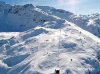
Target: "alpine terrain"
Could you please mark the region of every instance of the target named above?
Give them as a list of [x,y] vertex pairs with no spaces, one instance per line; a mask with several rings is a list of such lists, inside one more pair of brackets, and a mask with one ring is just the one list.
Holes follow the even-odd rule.
[[7,4],[4,2],[0,2],[0,74],[55,74],[55,70],[59,67],[60,74],[100,74],[100,14],[82,15],[76,15],[73,13],[60,9],[56,9],[52,7],[46,6],[36,6],[32,4],[20,5],[13,5]]

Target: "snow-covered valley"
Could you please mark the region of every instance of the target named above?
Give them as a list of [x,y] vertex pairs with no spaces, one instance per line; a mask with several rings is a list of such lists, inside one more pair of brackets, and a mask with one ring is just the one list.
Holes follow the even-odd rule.
[[[99,16],[93,15],[95,16],[77,16],[70,12],[59,9],[56,9],[48,6],[37,6],[30,4],[25,5],[21,6],[22,5],[11,6],[11,5],[0,2],[0,74],[55,74],[55,70],[59,67],[60,71],[60,74],[100,74],[100,24],[96,21],[100,22],[99,20],[100,20]],[[92,22],[88,20],[93,19]],[[75,21],[76,17],[78,19]]]

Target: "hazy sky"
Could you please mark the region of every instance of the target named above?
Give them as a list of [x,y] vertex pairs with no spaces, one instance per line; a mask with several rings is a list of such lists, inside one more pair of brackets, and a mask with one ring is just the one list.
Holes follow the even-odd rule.
[[100,13],[100,0],[0,0],[0,1],[4,1],[11,4],[24,4],[31,3],[37,5],[47,6],[51,6],[57,8],[64,9],[68,11],[70,11],[77,14],[87,14]]

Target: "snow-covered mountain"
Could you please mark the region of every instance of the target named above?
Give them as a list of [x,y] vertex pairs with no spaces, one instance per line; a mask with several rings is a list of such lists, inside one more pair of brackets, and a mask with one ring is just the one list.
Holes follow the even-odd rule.
[[82,15],[78,16],[73,14],[73,13],[59,9],[56,9],[52,7],[46,6],[36,6],[31,4],[10,6],[12,5],[8,4],[5,4],[4,2],[0,2],[0,74],[55,74],[55,69],[59,67],[61,74],[100,74],[100,26],[99,22],[100,18],[99,14],[88,15]]
[[[11,31],[15,32],[17,31],[18,32],[27,30],[33,27],[33,28],[37,26],[38,25],[43,26],[45,25],[43,25],[45,21],[46,22],[49,22],[51,24],[51,21],[53,25],[54,24],[56,23],[52,21],[55,21],[56,19],[57,23],[61,24],[57,21],[60,21],[65,22],[59,19],[60,18],[64,20],[67,20],[74,23],[85,30],[86,30],[99,37],[100,37],[100,16],[99,14],[87,15],[74,15],[73,13],[60,9],[56,9],[52,7],[46,6],[37,6],[30,4],[22,5],[24,6],[18,5],[12,6],[8,4],[3,3],[5,2],[0,2],[0,25],[1,23],[0,27],[0,31],[3,32],[5,31],[6,33],[6,31],[13,32]],[[49,26],[51,26],[52,27],[50,24]],[[54,27],[55,27],[54,25],[53,28]]]
[[[12,32],[20,32],[25,31],[29,29],[33,28],[37,26],[44,26],[53,28],[57,28],[61,26],[60,24],[64,23],[65,21],[60,19],[57,17],[52,16],[45,12],[35,6],[31,5],[33,4],[28,4],[21,6],[19,5],[13,6],[6,4],[1,4],[0,13],[0,25],[1,23],[0,27],[0,31],[2,32],[6,31],[4,32],[8,31],[7,32],[9,31],[10,32],[14,31]],[[47,23],[48,23],[48,25],[44,25]],[[55,24],[59,24],[59,26],[57,25]]]
[[74,23],[83,29],[88,31],[97,36],[100,37],[100,14],[96,14],[86,15],[76,15],[72,13],[61,9],[57,9],[46,6],[36,6],[46,12],[50,15],[54,15],[66,20],[70,21],[70,22]]

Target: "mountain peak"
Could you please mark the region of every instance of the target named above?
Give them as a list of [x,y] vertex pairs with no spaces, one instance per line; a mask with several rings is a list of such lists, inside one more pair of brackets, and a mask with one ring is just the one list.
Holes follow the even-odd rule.
[[[61,9],[57,9],[47,6],[36,6],[32,4],[18,5],[14,5],[6,4],[3,2],[1,2],[0,11],[0,74],[50,74],[54,74],[55,70],[60,70],[61,74],[69,74],[67,73],[74,74],[88,74],[86,73],[96,74],[100,73],[100,38],[97,37],[100,37],[100,19],[96,20],[92,19],[91,20],[89,16],[77,16],[70,12]],[[98,15],[95,16],[98,17]],[[59,68],[56,67],[60,66],[59,67]]]
[[22,7],[29,8],[35,8],[36,6],[32,4],[26,4]]

